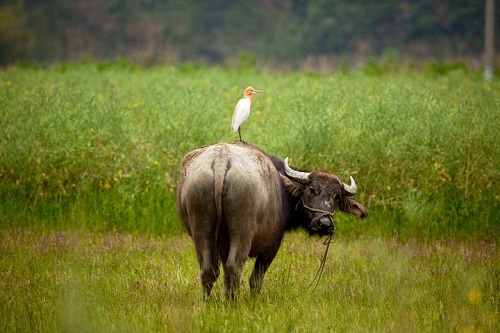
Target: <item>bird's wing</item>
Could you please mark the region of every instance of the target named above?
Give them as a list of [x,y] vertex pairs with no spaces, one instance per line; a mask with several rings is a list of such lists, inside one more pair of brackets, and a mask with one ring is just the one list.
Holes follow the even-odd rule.
[[233,131],[237,132],[242,123],[246,121],[248,119],[250,112],[251,101],[247,98],[242,98],[237,104],[234,110],[234,112],[232,118],[232,123],[231,127]]

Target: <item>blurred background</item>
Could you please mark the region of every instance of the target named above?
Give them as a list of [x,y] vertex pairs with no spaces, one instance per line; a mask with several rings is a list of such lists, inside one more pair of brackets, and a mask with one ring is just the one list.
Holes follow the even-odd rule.
[[[462,62],[472,68],[480,68],[483,60],[485,37],[485,0],[252,0],[214,0],[208,1],[186,0],[1,0],[0,5],[0,66],[15,63],[48,64],[61,61],[108,60],[124,58],[145,66],[166,62],[199,62],[205,64],[233,65],[243,60],[254,62],[258,60],[259,66],[298,69],[309,68],[327,70],[333,67],[362,65],[373,59],[385,59],[416,64],[428,61],[445,61]],[[499,7],[497,3],[495,30],[499,31]],[[494,43],[497,50],[500,43],[498,36]]]

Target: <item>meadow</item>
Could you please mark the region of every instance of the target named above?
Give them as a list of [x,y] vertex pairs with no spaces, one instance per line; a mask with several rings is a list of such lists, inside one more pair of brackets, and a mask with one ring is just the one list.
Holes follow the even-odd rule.
[[[499,144],[500,82],[484,82],[480,74],[460,68],[443,71],[389,70],[378,68],[339,71],[327,76],[311,72],[276,73],[191,65],[138,68],[126,62],[92,64],[59,64],[46,69],[15,67],[0,71],[0,274],[0,331],[196,331],[208,332],[244,331],[499,331],[500,261],[498,246],[500,233]],[[194,251],[188,237],[182,231],[176,212],[175,193],[182,157],[193,148],[222,141],[233,142],[238,136],[229,130],[232,111],[247,84],[266,92],[255,97],[254,108],[242,131],[245,140],[279,157],[289,157],[292,165],[304,169],[327,169],[347,180],[352,174],[358,185],[357,199],[369,209],[369,218],[361,221],[339,214],[337,242],[333,244],[323,277],[314,293],[307,289],[318,267],[324,247],[321,241],[296,232],[287,236],[265,280],[262,295],[251,297],[244,282],[239,302],[229,304],[223,301],[221,282],[217,283],[213,301],[203,306]],[[252,265],[246,264],[245,280]]]
[[238,301],[225,303],[221,282],[215,285],[211,301],[207,305],[202,302],[195,255],[188,236],[166,237],[112,233],[93,233],[61,231],[41,234],[12,228],[8,233],[2,233],[0,249],[0,331],[5,332],[295,332],[440,332],[447,331],[470,332],[496,332],[499,328],[500,269],[498,246],[482,241],[466,244],[453,241],[438,241],[428,244],[417,241],[403,243],[396,239],[383,239],[370,237],[348,240],[341,238],[332,245],[323,276],[316,289],[310,286],[324,250],[322,243],[300,232],[287,235],[277,256],[266,276],[262,293],[255,297],[251,296],[248,285],[251,265],[247,263]]

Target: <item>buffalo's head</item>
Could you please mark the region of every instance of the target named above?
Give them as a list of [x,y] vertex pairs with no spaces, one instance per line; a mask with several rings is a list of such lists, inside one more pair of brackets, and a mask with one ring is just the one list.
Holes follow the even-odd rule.
[[317,171],[307,172],[297,171],[289,167],[288,162],[288,157],[284,161],[284,168],[285,174],[289,177],[282,177],[288,192],[294,197],[299,198],[296,209],[302,209],[304,214],[310,222],[308,228],[311,233],[322,235],[333,233],[335,227],[333,216],[337,209],[364,219],[367,215],[367,211],[365,207],[352,197],[356,192],[357,188],[354,179],[350,177],[351,184],[349,185],[343,182],[339,176],[323,171]]

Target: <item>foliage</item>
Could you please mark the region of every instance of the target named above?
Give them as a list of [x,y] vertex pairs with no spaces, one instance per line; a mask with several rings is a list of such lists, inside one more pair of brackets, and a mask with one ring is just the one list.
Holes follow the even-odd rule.
[[26,26],[26,15],[22,1],[12,1],[7,4],[0,4],[0,64],[11,63],[18,59],[26,57],[27,50],[33,38],[33,34],[30,29]]
[[[33,42],[22,54],[21,59],[46,62],[77,60],[88,57],[95,59],[111,59],[125,57],[147,65],[166,59],[177,61],[204,61],[211,64],[231,63],[244,51],[251,52],[267,64],[300,64],[305,58],[332,54],[352,58],[352,65],[371,56],[381,56],[386,50],[397,49],[405,59],[433,58],[437,55],[455,58],[479,57],[482,53],[484,0],[462,0],[356,1],[258,0],[253,2],[220,0],[212,2],[192,0],[146,1],[113,0],[104,2],[96,0],[78,1],[61,0],[39,1],[17,1],[22,17],[28,18],[25,22],[21,20],[10,26],[11,32],[32,31]],[[0,46],[3,38],[0,34]]]
[[[0,331],[5,332],[29,331],[46,332],[77,331],[122,332],[234,332],[235,328],[240,332],[321,332],[330,331],[369,332],[406,331],[476,331],[494,332],[499,330],[500,292],[500,258],[496,244],[475,241],[470,243],[440,242],[426,245],[419,242],[401,243],[393,239],[385,241],[373,237],[347,241],[340,238],[333,244],[322,279],[314,293],[307,286],[312,280],[324,250],[321,243],[300,232],[286,236],[281,249],[266,276],[262,293],[256,297],[251,297],[247,281],[243,281],[239,299],[228,304],[223,300],[222,281],[216,283],[211,302],[203,306],[195,255],[188,236],[169,238],[112,233],[53,232],[41,234],[14,229],[0,233]],[[247,280],[252,266],[248,262],[242,274]]]
[[175,188],[183,155],[194,148],[221,141],[231,142],[237,138],[229,129],[232,110],[244,87],[250,83],[266,92],[255,99],[255,107],[243,130],[248,141],[279,157],[290,156],[293,165],[308,169],[328,169],[346,178],[354,174],[360,188],[358,197],[370,210],[369,222],[351,221],[345,225],[346,232],[363,232],[367,229],[382,233],[413,237],[446,237],[459,234],[486,233],[499,228],[498,159],[499,144],[496,136],[500,125],[496,113],[499,108],[498,83],[486,84],[474,73],[452,71],[445,75],[428,77],[411,71],[388,74],[366,75],[361,72],[340,73],[329,76],[299,74],[277,75],[244,70],[240,72],[216,68],[163,66],[144,70],[121,62],[84,65],[62,64],[48,70],[13,68],[0,74],[0,104],[1,124],[0,167],[1,225],[16,224],[44,229],[82,227],[101,230],[114,229],[173,233],[179,229],[175,206]]

